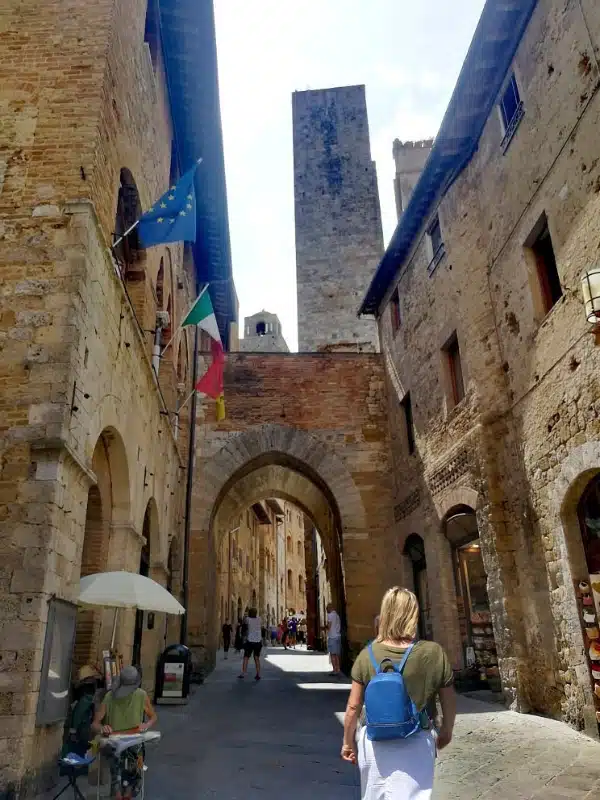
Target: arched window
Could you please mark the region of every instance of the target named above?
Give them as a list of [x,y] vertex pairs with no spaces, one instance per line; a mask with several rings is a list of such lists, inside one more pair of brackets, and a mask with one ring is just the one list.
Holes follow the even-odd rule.
[[300,558],[302,555],[302,545],[301,541],[298,541],[297,544],[297,554]]
[[294,553],[293,552],[293,545],[291,536],[288,536],[286,542],[287,552],[290,554]]
[[300,593],[304,593],[304,579],[302,575],[298,575],[298,590]]
[[172,304],[171,295],[169,294],[167,301],[166,310],[169,316],[169,323],[167,327],[162,329],[162,346],[164,347],[171,341],[172,335],[173,326],[172,311]]
[[261,321],[257,323],[256,328],[256,334],[259,336],[264,336],[266,333],[266,325],[264,321]]
[[[138,190],[132,174],[127,168],[121,168],[120,173],[120,182],[117,203],[114,237],[118,239],[138,220],[142,212]],[[137,228],[134,228],[114,249],[114,254],[122,269],[123,274],[142,257],[144,252],[139,239]]]
[[290,591],[293,589],[293,576],[292,571],[290,568],[287,572],[287,586]]

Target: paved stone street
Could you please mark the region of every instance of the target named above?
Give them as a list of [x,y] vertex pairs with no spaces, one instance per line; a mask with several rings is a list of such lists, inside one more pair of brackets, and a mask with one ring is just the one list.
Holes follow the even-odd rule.
[[[269,649],[261,683],[254,682],[252,669],[244,682],[236,680],[240,661],[233,655],[226,662],[219,653],[219,665],[203,686],[196,687],[188,707],[158,707],[163,740],[148,755],[147,800],[170,800],[175,797],[219,798],[223,800],[252,800],[256,798],[358,799],[358,772],[339,759],[342,717],[347,697],[348,683],[328,676],[328,658],[300,650],[288,652]],[[600,797],[600,745],[552,720],[515,714],[495,705],[460,697],[455,740],[438,762],[435,800],[472,800],[476,798],[512,800],[585,800]]]

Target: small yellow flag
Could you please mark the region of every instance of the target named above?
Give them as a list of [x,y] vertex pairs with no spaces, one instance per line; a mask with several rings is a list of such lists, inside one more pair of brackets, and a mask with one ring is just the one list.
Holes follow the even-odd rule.
[[225,407],[224,396],[220,395],[216,401],[216,421],[220,422],[224,420],[226,415],[225,411]]

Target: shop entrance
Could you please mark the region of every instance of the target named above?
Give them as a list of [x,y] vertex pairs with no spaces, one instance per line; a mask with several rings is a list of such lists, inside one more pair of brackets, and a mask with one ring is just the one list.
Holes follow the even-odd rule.
[[588,483],[577,506],[577,513],[585,557],[586,573],[578,577],[578,598],[580,605],[580,616],[584,632],[588,659],[593,685],[596,720],[600,725],[600,544],[600,475],[596,475]]
[[484,689],[500,692],[501,688],[497,653],[487,589],[487,577],[483,561],[475,512],[471,508],[464,506],[451,511],[446,520],[446,535],[452,545],[455,580],[461,637],[463,647],[464,669],[457,677],[457,688],[470,691]]

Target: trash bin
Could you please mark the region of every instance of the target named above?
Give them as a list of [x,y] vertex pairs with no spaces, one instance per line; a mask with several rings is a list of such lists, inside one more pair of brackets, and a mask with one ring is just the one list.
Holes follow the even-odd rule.
[[157,675],[155,693],[155,703],[160,704],[187,704],[190,687],[191,667],[191,652],[185,645],[175,644],[167,647],[160,656],[157,669]]

